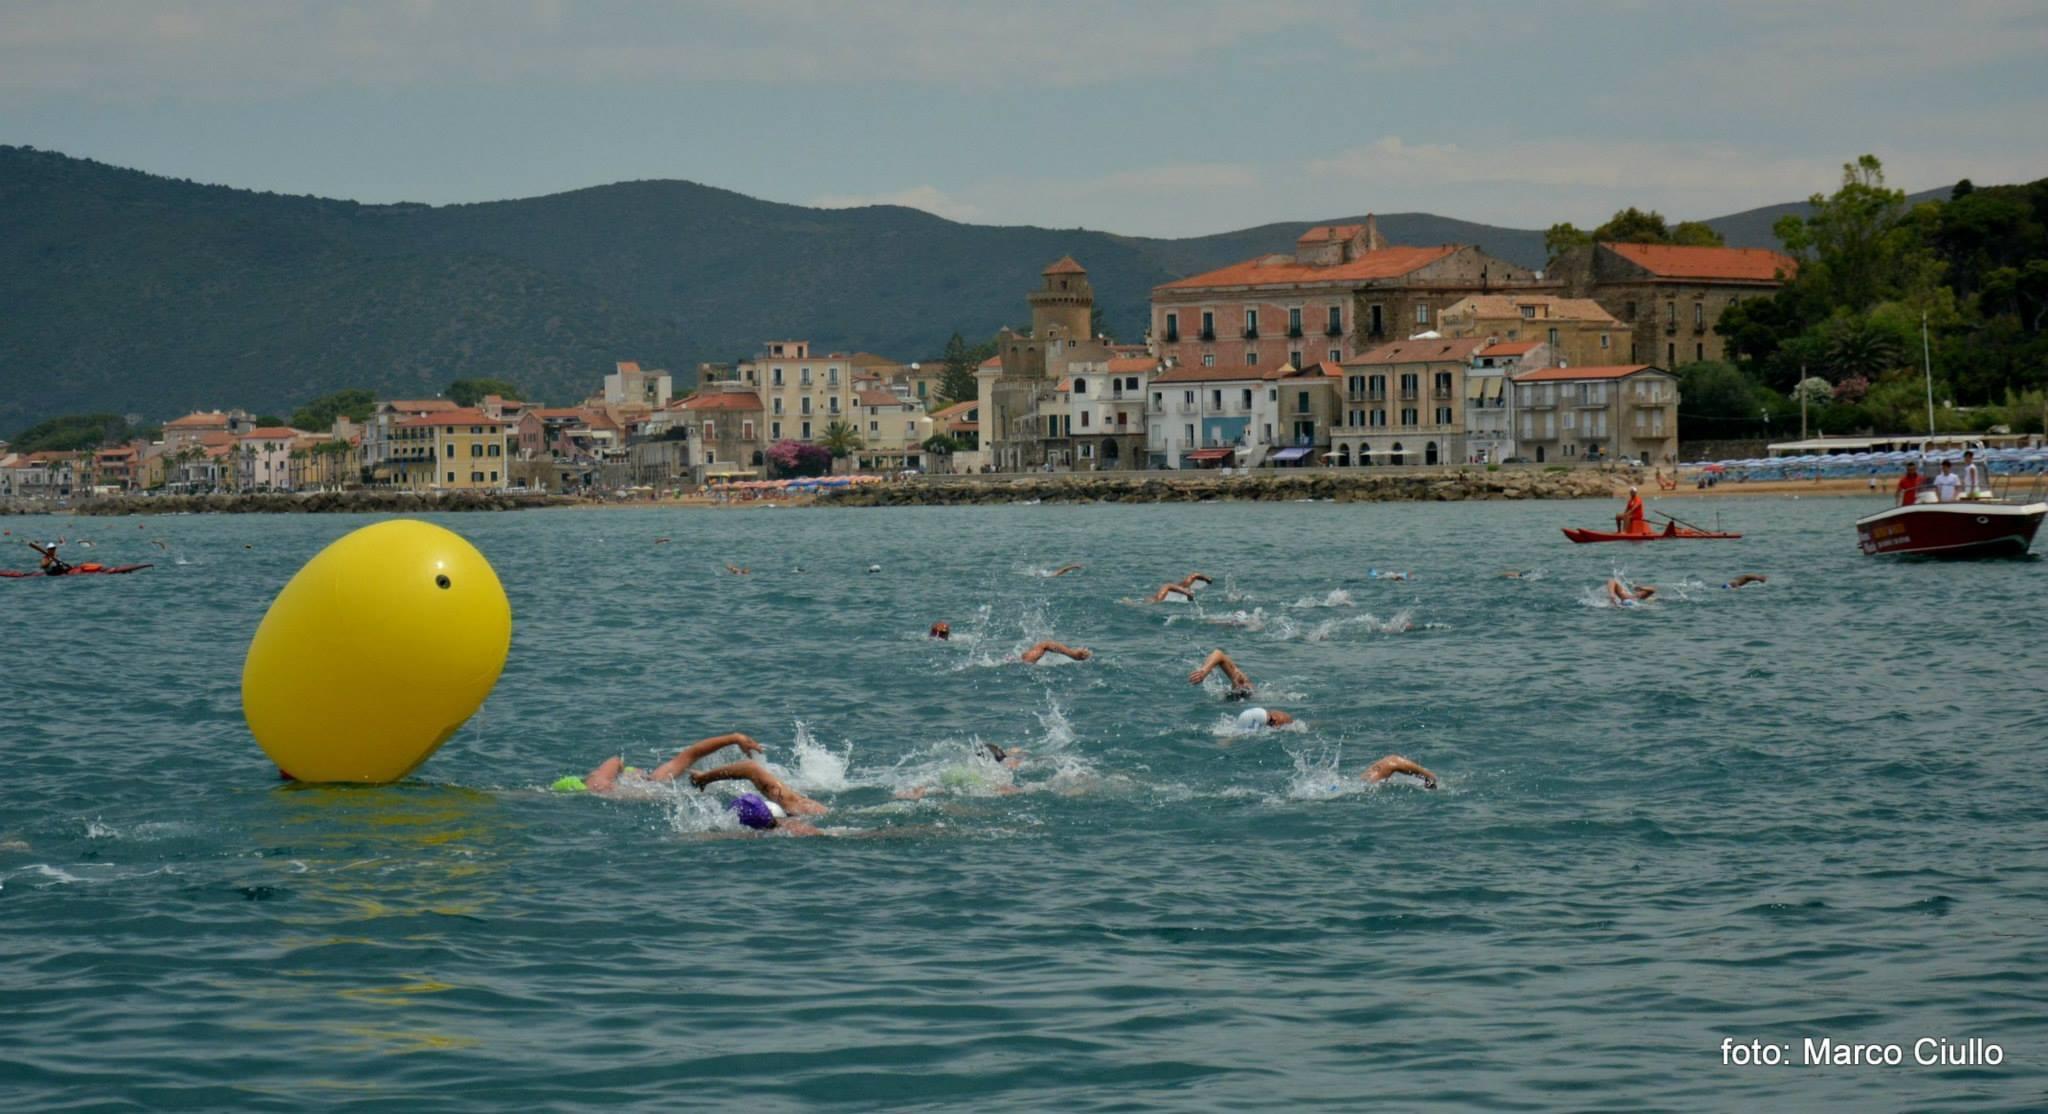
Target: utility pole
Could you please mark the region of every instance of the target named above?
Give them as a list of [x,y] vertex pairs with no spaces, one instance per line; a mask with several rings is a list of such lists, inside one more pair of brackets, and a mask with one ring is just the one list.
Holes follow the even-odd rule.
[[1808,440],[1807,393],[1804,389],[1804,383],[1807,378],[1807,368],[1802,363],[1799,389],[1801,408],[1801,441]]
[[1934,409],[1931,380],[1931,353],[1928,337],[1927,314],[1923,310],[1923,365],[1925,370],[1928,424],[1928,434],[1931,439],[1935,432]]

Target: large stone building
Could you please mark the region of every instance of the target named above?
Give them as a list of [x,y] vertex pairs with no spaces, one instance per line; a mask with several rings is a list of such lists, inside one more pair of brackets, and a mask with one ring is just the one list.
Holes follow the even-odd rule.
[[1336,382],[1319,367],[1304,370],[1284,363],[1262,366],[1183,365],[1169,369],[1152,379],[1147,417],[1147,454],[1151,467],[1172,469],[1194,467],[1251,467],[1312,462],[1327,439],[1328,398]]
[[1442,313],[1440,330],[1445,336],[1491,338],[1500,342],[1538,341],[1546,345],[1555,363],[1568,366],[1613,364],[1631,340],[1629,329],[1592,298],[1568,298],[1531,291],[1506,294],[1476,295],[1459,300]]
[[[998,336],[998,353],[976,371],[981,448],[985,462],[998,471],[1022,471],[1047,467],[1101,467],[1142,468],[1135,430],[1118,443],[1114,466],[1099,455],[1083,458],[1075,438],[1075,408],[1071,397],[1073,378],[1110,380],[1110,362],[1125,357],[1124,350],[1092,335],[1093,293],[1084,268],[1068,256],[1043,269],[1041,287],[1028,295],[1033,327],[1025,334],[1006,329]],[[1108,413],[1115,428],[1115,407],[1099,408],[1086,405],[1092,423],[1097,413]],[[1136,400],[1110,398],[1091,401],[1126,402],[1142,409],[1143,385]],[[1133,419],[1127,415],[1122,423],[1127,429]]]
[[735,368],[736,382],[757,387],[766,412],[768,442],[788,439],[815,443],[832,422],[854,422],[857,393],[853,358],[843,352],[814,357],[809,341],[800,340],[767,341],[761,353]]
[[403,419],[392,429],[390,463],[396,466],[399,483],[408,490],[424,491],[501,490],[510,484],[508,465],[515,455],[515,428],[512,422],[492,417],[476,409],[449,409]]
[[1517,451],[1539,463],[1575,463],[1613,459],[1617,456],[1643,460],[1655,465],[1677,461],[1677,379],[1667,371],[1645,364],[1594,367],[1545,368],[1519,373],[1512,381]]
[[686,460],[692,482],[701,483],[714,478],[757,477],[765,474],[765,449],[770,442],[762,439],[763,402],[760,396],[740,381],[702,385],[694,395],[677,404],[688,447]]
[[1474,356],[1490,342],[1485,337],[1461,338],[1427,337],[1389,343],[1343,363],[1342,423],[1331,434],[1332,461],[1339,466],[1432,465],[1453,463],[1465,460],[1464,380]]
[[1370,215],[1362,225],[1318,226],[1301,235],[1292,254],[1271,254],[1158,286],[1153,290],[1151,332],[1158,356],[1177,366],[1313,367],[1324,362],[1341,363],[1376,346],[1436,329],[1442,311],[1465,296],[1534,285],[1535,273],[1466,245],[1408,246],[1387,244]]
[[1603,242],[1568,253],[1552,263],[1552,277],[1562,282],[1568,295],[1594,298],[1633,332],[1626,357],[1629,363],[1661,360],[1663,367],[1674,368],[1698,361],[1724,359],[1725,347],[1714,327],[1728,306],[1739,300],[1770,294],[1796,274],[1797,261],[1781,253],[1767,250]]
[[1556,362],[1547,343],[1541,340],[1498,341],[1478,350],[1466,372],[1465,459],[1470,463],[1491,464],[1517,460],[1523,456],[1514,435],[1512,379],[1521,370],[1555,366]]

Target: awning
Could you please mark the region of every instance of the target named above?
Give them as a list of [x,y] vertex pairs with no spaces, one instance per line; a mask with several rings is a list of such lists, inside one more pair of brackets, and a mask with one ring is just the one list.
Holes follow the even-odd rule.
[[1294,447],[1280,450],[1272,455],[1272,459],[1277,462],[1287,462],[1299,460],[1311,454],[1313,449],[1309,447]]
[[1486,396],[1489,378],[1473,376],[1466,379],[1468,401],[1480,400]]
[[1236,450],[1232,448],[1223,448],[1219,449],[1205,449],[1191,451],[1185,454],[1185,459],[1198,462],[1219,461],[1233,457]]

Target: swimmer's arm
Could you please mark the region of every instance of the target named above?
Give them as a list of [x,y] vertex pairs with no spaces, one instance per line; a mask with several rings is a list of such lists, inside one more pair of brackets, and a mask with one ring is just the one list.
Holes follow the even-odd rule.
[[624,765],[622,756],[615,756],[602,763],[585,777],[585,788],[591,793],[606,793],[613,789]]
[[1199,685],[1216,669],[1221,668],[1234,680],[1241,675],[1234,664],[1223,650],[1217,648],[1208,655],[1200,666],[1189,674],[1189,683]]
[[1421,778],[1427,787],[1435,788],[1437,779],[1433,772],[1402,756],[1390,755],[1379,760],[1361,774],[1361,778],[1371,783],[1379,783],[1394,774],[1405,774]]
[[681,750],[672,758],[651,772],[650,779],[657,781],[672,780],[703,758],[727,746],[737,746],[746,754],[760,754],[764,748],[749,736],[742,733],[733,732],[701,740]]
[[827,811],[825,806],[793,790],[767,768],[752,760],[743,760],[709,770],[690,774],[691,781],[700,788],[714,782],[726,780],[744,780],[753,784],[757,790],[792,814],[822,814]]

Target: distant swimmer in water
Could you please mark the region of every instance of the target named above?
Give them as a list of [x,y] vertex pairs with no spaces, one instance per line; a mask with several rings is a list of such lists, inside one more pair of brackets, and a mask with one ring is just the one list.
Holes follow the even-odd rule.
[[1398,776],[1419,780],[1421,788],[1428,790],[1438,789],[1438,779],[1434,773],[1407,758],[1397,755],[1389,755],[1378,760],[1360,774],[1361,779],[1370,784],[1380,784]]
[[1606,590],[1611,601],[1617,606],[1634,606],[1655,596],[1657,589],[1651,585],[1629,586],[1618,578],[1610,578],[1606,584]]
[[750,574],[750,568],[739,567],[729,563],[725,565],[726,571],[732,575],[743,576]]
[[1501,573],[1502,578],[1513,579],[1521,579],[1525,578],[1527,574],[1520,570],[1509,569]]
[[1378,579],[1400,581],[1407,581],[1412,579],[1411,574],[1404,571],[1369,569],[1366,576],[1370,579]]
[[1221,648],[1212,651],[1198,668],[1191,672],[1188,679],[1190,684],[1201,685],[1211,673],[1220,669],[1232,685],[1225,699],[1236,700],[1250,699],[1253,689],[1253,682]]
[[1262,729],[1277,729],[1296,722],[1295,717],[1283,711],[1271,710],[1261,707],[1249,707],[1238,713],[1236,724],[1240,731],[1252,731]]
[[644,785],[673,782],[699,760],[727,746],[737,747],[745,754],[762,754],[763,746],[744,733],[729,733],[704,739],[683,748],[672,758],[649,772],[626,766],[622,756],[613,756],[581,778],[570,776],[559,779],[549,787],[558,792],[587,792],[607,794],[621,788],[622,778],[629,786],[636,783]]
[[995,744],[981,743],[977,752],[961,764],[947,767],[940,772],[936,783],[914,786],[897,791],[893,797],[902,800],[921,800],[934,792],[943,791],[962,794],[987,793],[1006,795],[1022,792],[1005,771],[1017,771],[1024,763],[1024,751],[1018,749],[1007,751]]
[[1162,584],[1147,602],[1152,603],[1163,603],[1172,600],[1180,602],[1190,602],[1193,598],[1193,592],[1181,584],[1173,583]]
[[1036,664],[1049,653],[1056,653],[1067,657],[1075,661],[1086,661],[1092,656],[1092,652],[1085,648],[1070,647],[1055,641],[1045,640],[1037,643],[1020,655],[1019,660],[1026,664]]
[[829,808],[791,788],[771,771],[756,761],[748,759],[689,775],[691,782],[699,788],[723,780],[744,780],[752,784],[762,797],[778,806],[793,816],[813,816],[827,814]]
[[1767,584],[1768,576],[1761,574],[1745,573],[1724,584],[1725,589],[1738,589],[1750,584]]
[[944,621],[933,622],[928,632],[928,638],[940,640],[950,640],[950,625]]
[[1213,578],[1201,572],[1191,572],[1179,582],[1180,586],[1192,592],[1198,581],[1202,587],[1207,587],[1213,584]]
[[1066,575],[1070,573],[1083,570],[1084,566],[1080,564],[1067,564],[1049,574],[1050,577],[1058,577]]

